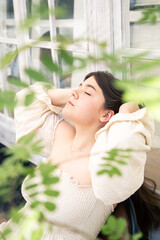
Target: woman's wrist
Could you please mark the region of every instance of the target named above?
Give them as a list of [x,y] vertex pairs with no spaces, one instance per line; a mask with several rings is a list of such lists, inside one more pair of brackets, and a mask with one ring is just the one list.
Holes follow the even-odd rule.
[[69,88],[65,89],[61,88],[52,88],[54,89],[49,89],[47,92],[47,93],[51,100],[52,105],[59,106],[64,106],[67,102],[72,93],[73,89]]

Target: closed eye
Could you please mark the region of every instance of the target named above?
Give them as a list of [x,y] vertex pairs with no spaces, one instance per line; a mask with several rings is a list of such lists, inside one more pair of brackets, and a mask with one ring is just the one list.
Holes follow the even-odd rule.
[[84,93],[90,96],[92,95],[86,92]]

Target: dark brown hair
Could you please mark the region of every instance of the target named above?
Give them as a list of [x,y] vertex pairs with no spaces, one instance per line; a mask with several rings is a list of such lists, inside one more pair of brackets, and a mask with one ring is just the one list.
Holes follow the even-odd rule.
[[[150,230],[155,229],[160,226],[160,195],[156,193],[156,184],[153,180],[146,178],[145,179],[145,180],[141,187],[131,196],[135,209],[139,228],[140,230],[143,234],[143,240],[147,240],[148,238],[148,234]],[[123,104],[122,98],[123,92],[119,90],[115,87],[115,80],[119,81],[113,76],[113,75],[107,72],[99,71],[95,72],[92,72],[87,75],[84,79],[84,81],[90,77],[93,76],[101,89],[103,93],[105,99],[104,108],[112,110],[116,113],[119,111],[119,107]],[[99,233],[99,237],[101,237],[101,239],[107,239],[107,237],[100,234]],[[125,206],[125,202],[124,200],[124,204]]]
[[[146,178],[145,178],[144,182],[142,185],[130,198],[125,200],[125,201],[118,204],[113,213],[113,215],[117,218],[121,217],[125,219],[127,222],[127,226],[126,230],[130,235],[132,232],[132,226],[131,215],[129,204],[130,200],[132,200],[136,215],[136,217],[135,221],[137,221],[138,227],[138,231],[142,232],[143,236],[142,236],[141,240],[149,240],[149,232],[152,231],[156,230],[160,225],[160,196],[156,191],[156,184],[153,180]],[[104,240],[108,240],[108,237],[100,232],[98,236],[100,239]],[[124,236],[120,240],[125,239],[126,234],[124,234]]]
[[148,178],[145,178],[145,180],[142,186],[131,196],[135,209],[137,217],[137,219],[139,227],[143,234],[143,240],[147,240],[149,231],[153,230],[159,227],[160,227],[160,196],[157,192],[156,194],[156,183],[152,180]]
[[115,87],[115,80],[119,81],[113,76],[113,75],[107,72],[102,71],[98,71],[96,72],[92,72],[85,76],[84,81],[88,79],[89,77],[93,76],[95,79],[97,83],[101,89],[103,93],[105,99],[104,108],[109,110],[113,110],[115,112],[113,113],[118,113],[119,109],[123,102],[122,101],[122,96],[123,92],[119,90]]

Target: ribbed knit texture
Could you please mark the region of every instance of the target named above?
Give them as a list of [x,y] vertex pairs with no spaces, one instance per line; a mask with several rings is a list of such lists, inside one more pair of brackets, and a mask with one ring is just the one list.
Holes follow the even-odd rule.
[[[54,202],[57,207],[55,211],[51,212],[41,209],[49,223],[53,223],[50,226],[51,231],[47,230],[47,228],[42,239],[48,240],[51,239],[61,240],[64,239],[78,240],[83,239],[95,239],[98,234],[100,230],[100,226],[105,223],[108,216],[113,210],[112,204],[106,207],[103,202],[96,198],[94,194],[91,186],[79,185],[76,179],[73,179],[70,174],[69,174],[58,169],[54,172],[54,176],[59,176],[60,180],[57,184],[53,185],[53,190],[59,190],[60,194],[58,198],[54,198]],[[28,197],[32,192],[32,190],[28,191],[25,190],[26,185],[36,183],[41,192],[41,177],[39,176],[32,180],[26,179],[23,184],[22,189],[22,194],[28,203],[32,200]],[[48,200],[44,194],[39,194],[37,199],[42,201],[51,200],[48,196]]]

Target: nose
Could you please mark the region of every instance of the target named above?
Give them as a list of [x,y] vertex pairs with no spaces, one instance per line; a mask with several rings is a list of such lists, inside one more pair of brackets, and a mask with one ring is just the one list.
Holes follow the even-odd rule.
[[76,99],[78,99],[79,98],[78,89],[73,89],[71,93],[71,97],[72,96]]

